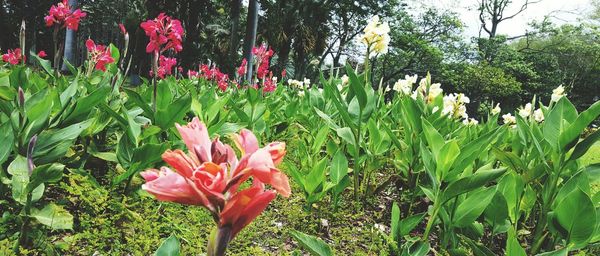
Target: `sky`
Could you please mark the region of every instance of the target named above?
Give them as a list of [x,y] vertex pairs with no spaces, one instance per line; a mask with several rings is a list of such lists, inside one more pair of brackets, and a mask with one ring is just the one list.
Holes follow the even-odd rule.
[[[524,35],[528,27],[528,23],[534,20],[541,21],[546,15],[551,14],[551,21],[556,24],[572,23],[576,22],[578,18],[584,17],[589,11],[591,5],[589,0],[541,0],[541,2],[531,5],[524,11],[512,19],[504,21],[499,25],[498,33],[510,36]],[[478,18],[478,12],[477,7],[479,0],[415,0],[411,5],[416,6],[423,5],[436,7],[440,9],[447,9],[452,10],[458,14],[465,25],[464,33],[466,37],[474,37],[478,35],[481,23]],[[507,8],[507,13],[512,14],[519,10],[525,0],[513,0],[512,8]]]

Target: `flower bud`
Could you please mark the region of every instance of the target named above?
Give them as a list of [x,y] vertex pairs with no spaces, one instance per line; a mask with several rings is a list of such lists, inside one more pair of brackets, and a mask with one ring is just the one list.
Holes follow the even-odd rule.
[[20,107],[24,107],[25,102],[25,98],[23,89],[19,86],[18,91],[18,106]]
[[32,157],[33,155],[33,151],[35,147],[37,140],[37,135],[34,135],[30,140],[28,146],[27,153],[28,171],[29,176],[31,176],[33,171],[35,168]]

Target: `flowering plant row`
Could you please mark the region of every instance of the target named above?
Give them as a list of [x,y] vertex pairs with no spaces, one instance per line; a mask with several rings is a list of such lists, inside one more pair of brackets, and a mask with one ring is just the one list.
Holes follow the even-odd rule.
[[[52,185],[80,171],[99,179],[115,194],[133,201],[143,201],[143,196],[151,196],[165,205],[179,204],[204,208],[214,225],[211,233],[201,237],[208,246],[203,250],[185,238],[184,247],[197,248],[209,255],[224,255],[236,237],[241,238],[253,222],[266,222],[260,213],[278,211],[277,194],[289,199],[286,203],[302,202],[304,211],[341,210],[372,211],[374,205],[384,205],[385,224],[371,223],[386,244],[380,253],[398,255],[428,255],[436,252],[484,255],[533,255],[544,252],[562,255],[587,248],[600,240],[598,193],[591,188],[598,182],[598,166],[580,161],[600,138],[600,131],[585,131],[600,115],[600,102],[579,113],[567,97],[567,88],[559,86],[549,99],[536,98],[513,113],[502,112],[501,105],[490,103],[490,109],[475,117],[467,94],[446,93],[432,76],[409,74],[392,85],[372,86],[369,61],[386,52],[390,27],[377,18],[373,18],[359,39],[368,48],[361,68],[346,66],[342,76],[321,76],[317,81],[278,78],[270,70],[271,58],[277,54],[264,45],[255,48],[253,60],[244,60],[231,78],[214,65],[199,65],[197,70],[188,70],[186,78],[173,75],[185,35],[180,22],[164,13],[141,24],[149,40],[146,51],[153,56],[152,79],[137,87],[128,86],[123,60],[127,50],[87,40],[88,60],[83,68],[71,67],[72,76],[60,75],[41,52],[30,55],[36,67],[23,65],[25,56],[19,49],[7,51],[0,70],[0,192],[6,192],[10,226],[19,230],[8,229],[16,253],[38,248],[39,234],[51,229],[44,238],[48,240],[60,230],[82,231],[73,208],[58,199]],[[85,16],[60,2],[49,12],[50,25],[58,29],[71,26]],[[289,235],[314,254],[329,255],[341,245],[333,244],[333,251],[322,240],[292,230],[279,236]],[[293,227],[312,234],[313,219],[303,219]],[[251,78],[246,74],[248,61],[256,65],[257,70]],[[152,206],[158,211],[164,206],[158,203]],[[261,237],[252,237],[255,243],[261,244]],[[127,30],[121,29],[127,42]],[[280,224],[285,227],[291,217]]]

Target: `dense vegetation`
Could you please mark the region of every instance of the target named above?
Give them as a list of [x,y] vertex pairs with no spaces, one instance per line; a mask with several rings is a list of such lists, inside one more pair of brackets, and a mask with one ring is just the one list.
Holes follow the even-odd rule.
[[[556,26],[546,23],[534,25],[535,32],[517,40],[494,34],[500,22],[484,3],[512,4],[508,1],[481,1],[484,37],[469,45],[459,35],[461,24],[454,14],[432,9],[411,17],[406,6],[394,1],[262,1],[258,39],[240,58],[237,43],[246,10],[239,1],[82,1],[78,10],[65,2],[44,4],[44,13],[28,16],[19,29],[14,21],[22,8],[33,8],[32,1],[4,1],[1,24],[11,30],[0,65],[0,255],[8,255],[224,255],[334,255],[597,255],[600,229],[600,131],[592,126],[600,115],[597,79],[598,46],[595,27],[589,24]],[[80,65],[71,62],[63,35],[91,28],[96,18],[114,14],[118,8],[128,9],[125,26],[114,24],[115,44],[104,45],[92,35],[79,43],[86,51]],[[228,17],[238,16],[240,24],[229,24]],[[230,26],[235,33],[224,34]]]

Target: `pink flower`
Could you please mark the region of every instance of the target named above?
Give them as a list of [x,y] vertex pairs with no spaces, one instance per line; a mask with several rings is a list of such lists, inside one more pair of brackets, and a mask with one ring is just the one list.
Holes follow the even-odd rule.
[[285,78],[287,74],[286,69],[283,69],[281,73],[281,79]]
[[[234,140],[242,153],[239,161],[232,147],[221,142],[218,137],[211,140],[206,126],[195,117],[190,123],[184,126],[175,124],[188,150],[187,154],[180,150],[167,150],[162,156],[163,160],[174,168],[175,172],[166,167],[162,167],[160,171],[152,169],[141,173],[146,181],[142,188],[152,194],[159,200],[206,207],[212,213],[220,229],[230,229],[232,233],[228,240],[230,240],[262,212],[278,193],[287,198],[291,192],[287,176],[277,169],[276,165],[280,164],[285,154],[285,143],[279,142],[273,142],[262,148],[258,147],[258,141],[253,133],[244,129],[238,134],[233,135]],[[239,190],[240,185],[252,177],[252,187]],[[270,185],[274,190],[265,190],[265,184]]]
[[194,79],[198,78],[199,74],[197,71],[193,70],[188,70],[187,75],[189,79]]
[[94,41],[89,38],[86,42],[86,46],[88,53],[88,59],[91,65],[93,64],[96,70],[106,71],[106,65],[109,64],[114,63],[114,60],[111,55],[110,48],[100,44],[96,45]]
[[46,52],[42,50],[43,51],[39,51],[37,55],[41,58],[43,58],[47,57],[47,56]]
[[122,23],[119,23],[118,25],[122,34],[124,35],[128,34],[128,33],[125,27]]
[[11,64],[11,65],[15,65],[19,64],[24,57],[21,52],[21,49],[19,48],[18,48],[10,50],[10,48],[7,53],[2,55],[2,59],[3,61]]
[[247,60],[244,58],[242,61],[241,65],[238,67],[237,72],[237,73],[239,77],[243,77],[247,72]]
[[263,44],[259,47],[255,47],[252,51],[255,56],[256,63],[257,67],[257,76],[259,79],[263,79],[269,72],[269,63],[270,59],[273,55],[273,52],[271,48],[267,50],[267,46]]
[[164,51],[171,50],[178,52],[182,51],[182,40],[184,31],[180,21],[164,14],[165,13],[160,13],[158,17],[152,20],[148,20],[141,23],[141,27],[150,40],[146,48],[147,53],[157,52],[161,55]]
[[[168,75],[172,74],[173,67],[176,66],[177,62],[176,58],[169,58],[162,55],[161,55],[159,59],[159,64],[157,74],[160,79],[163,79]],[[149,75],[153,76],[153,72],[151,70]]]
[[64,0],[56,5],[52,5],[47,16],[44,17],[45,22],[48,27],[55,25],[62,25],[62,26],[75,31],[78,30],[79,23],[82,18],[86,17],[87,14],[79,9],[72,11],[68,3],[68,0]]

